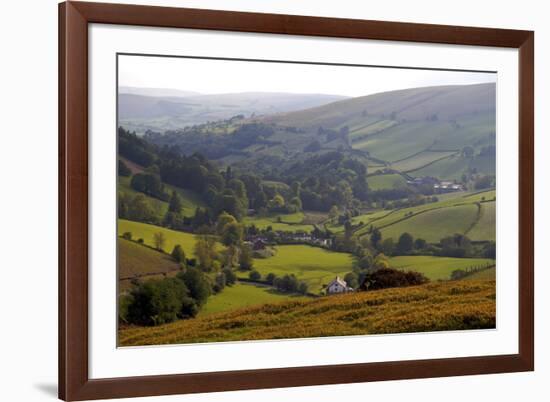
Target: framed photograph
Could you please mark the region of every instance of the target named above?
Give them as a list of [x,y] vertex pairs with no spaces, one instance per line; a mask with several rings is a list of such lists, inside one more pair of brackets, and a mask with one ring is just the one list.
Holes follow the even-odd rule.
[[525,371],[534,370],[533,262],[534,32],[524,31],[128,5],[67,2],[59,5],[59,397],[67,401]]

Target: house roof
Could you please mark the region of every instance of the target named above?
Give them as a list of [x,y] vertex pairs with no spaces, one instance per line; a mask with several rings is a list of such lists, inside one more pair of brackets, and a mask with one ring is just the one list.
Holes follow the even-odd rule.
[[336,283],[345,288],[347,288],[347,283],[342,279],[337,276],[334,280],[329,283],[327,287],[329,287]]

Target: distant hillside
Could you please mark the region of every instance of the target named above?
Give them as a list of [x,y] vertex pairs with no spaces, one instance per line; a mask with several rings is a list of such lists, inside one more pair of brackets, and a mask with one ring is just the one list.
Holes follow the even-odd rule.
[[[189,130],[173,130],[165,134],[152,135],[147,138],[158,145],[177,146],[186,153],[199,152],[226,165],[230,164],[244,170],[271,171],[274,167],[280,170],[288,170],[297,162],[305,162],[309,157],[337,150],[368,165],[370,174],[380,172],[404,174],[406,178],[432,176],[442,179],[460,179],[464,173],[495,175],[496,115],[496,87],[494,83],[483,84],[428,87],[393,91],[338,101],[297,111],[275,113],[235,121],[229,120],[208,124]],[[201,97],[204,102],[223,99],[219,97]],[[226,95],[224,102],[236,102],[232,95]],[[177,107],[190,107],[183,103]]]
[[297,300],[267,304],[177,322],[157,327],[120,329],[119,334],[119,346],[132,346],[203,342],[301,338],[310,337],[422,332],[427,331],[461,330],[495,328],[495,281],[451,281],[406,288],[395,288],[376,291],[352,293],[344,295],[315,298],[310,300]]
[[414,88],[386,92],[343,100],[311,109],[283,114],[271,117],[265,120],[284,125],[299,127],[313,127],[336,128],[345,125],[357,127],[362,123],[371,125],[373,117],[386,118],[397,122],[406,121],[428,121],[436,115],[438,121],[449,121],[463,118],[464,116],[495,112],[495,83],[485,84],[441,86]]
[[[171,92],[166,90],[125,88],[121,88],[118,99],[118,109],[120,124],[126,128],[141,133],[149,129],[155,131],[176,130],[192,125],[202,124],[207,122],[228,119],[237,115],[251,116],[280,113],[310,108],[346,98],[336,95],[314,94],[268,93],[255,92],[226,94],[205,95],[178,91]],[[152,94],[163,94],[162,96]]]

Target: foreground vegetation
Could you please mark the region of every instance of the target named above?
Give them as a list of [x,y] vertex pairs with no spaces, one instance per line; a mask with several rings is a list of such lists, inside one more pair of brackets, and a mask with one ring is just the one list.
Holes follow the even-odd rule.
[[125,327],[119,331],[119,346],[127,346],[270,339],[397,333],[494,328],[496,311],[495,302],[495,281],[466,281],[433,283],[415,287],[389,289],[302,300],[301,299],[246,308],[150,328]]

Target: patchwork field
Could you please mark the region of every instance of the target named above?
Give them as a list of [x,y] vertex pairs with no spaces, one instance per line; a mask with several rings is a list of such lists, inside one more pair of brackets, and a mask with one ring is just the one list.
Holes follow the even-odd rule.
[[474,240],[495,240],[494,223],[494,202],[486,202],[497,198],[495,190],[462,193],[453,193],[438,195],[439,201],[396,210],[384,210],[370,214],[354,217],[352,221],[354,225],[363,222],[363,226],[355,232],[360,236],[368,234],[368,230],[371,225],[380,229],[384,238],[393,237],[395,241],[404,232],[408,232],[416,238],[420,237],[430,242],[437,242],[443,237],[456,233],[467,234]]
[[314,337],[398,333],[495,328],[496,315],[495,296],[495,281],[460,281],[433,283],[416,287],[387,289],[383,290],[307,299],[300,299],[252,307],[185,320],[157,327],[130,327],[119,330],[119,346],[131,346],[161,344],[172,344]]
[[[342,276],[351,271],[352,261],[352,257],[348,254],[329,251],[321,248],[304,245],[282,245],[276,247],[276,254],[272,257],[265,259],[254,259],[254,269],[258,270],[263,277],[270,273],[274,273],[278,276],[283,276],[287,274],[295,274],[298,279],[307,283],[309,287],[309,291],[313,293],[317,293],[321,292],[323,285],[327,284],[338,275]],[[248,272],[238,272],[238,276],[243,277],[248,277]]]
[[476,258],[456,258],[448,257],[426,256],[399,256],[390,258],[390,266],[397,269],[420,272],[433,281],[442,280],[449,280],[452,272],[458,269],[464,270],[468,268],[478,267],[483,266],[492,265],[496,262],[490,259]]
[[300,298],[297,296],[280,293],[270,287],[242,282],[239,282],[233,285],[225,287],[221,293],[209,297],[207,303],[199,313],[199,317],[202,317],[217,313],[238,309],[251,306]]
[[166,243],[164,249],[167,252],[171,252],[175,245],[179,244],[184,250],[187,256],[192,256],[195,242],[195,237],[193,234],[171,230],[157,226],[148,224],[119,219],[118,222],[118,234],[119,236],[126,232],[132,232],[132,238],[136,240],[142,237],[144,244],[154,247],[154,234],[159,232],[163,233],[166,239]]

